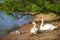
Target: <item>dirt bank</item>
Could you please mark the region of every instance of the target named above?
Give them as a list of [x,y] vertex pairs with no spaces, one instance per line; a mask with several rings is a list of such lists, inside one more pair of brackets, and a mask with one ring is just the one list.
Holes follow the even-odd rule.
[[[0,39],[1,40],[60,40],[60,20],[59,16],[55,17],[57,16],[53,13],[51,14],[47,14],[49,15],[43,14],[36,15],[35,19],[32,21],[36,21],[37,25],[37,28],[39,28],[41,23],[40,16],[44,16],[44,24],[49,23],[50,23],[58,27],[59,29],[51,31],[43,31],[38,34],[34,35],[32,35],[30,34],[30,30],[33,26],[34,25],[30,23],[25,25],[20,28],[17,28],[17,30],[21,30],[24,29],[25,33],[20,35],[21,34],[13,34],[9,33],[9,34],[1,38]],[[12,32],[13,32],[13,31],[12,30]]]

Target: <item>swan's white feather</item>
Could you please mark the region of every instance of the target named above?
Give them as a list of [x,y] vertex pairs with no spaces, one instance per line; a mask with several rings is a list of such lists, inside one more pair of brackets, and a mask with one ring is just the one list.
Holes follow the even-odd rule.
[[40,28],[40,30],[54,30],[56,27],[57,29],[57,27],[51,24],[47,24],[43,25],[43,17],[41,17],[42,21]]
[[57,27],[51,24],[45,24],[44,26],[39,29],[42,30],[53,30]]
[[34,24],[33,29],[32,27],[30,33],[35,34],[38,32],[38,28],[36,27],[36,23],[34,22],[31,23]]
[[34,26],[31,30],[31,33],[36,34],[38,30],[38,28],[34,28]]

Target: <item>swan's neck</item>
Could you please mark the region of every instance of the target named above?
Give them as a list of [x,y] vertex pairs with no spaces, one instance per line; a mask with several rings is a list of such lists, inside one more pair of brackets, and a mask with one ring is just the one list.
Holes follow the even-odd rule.
[[41,29],[43,26],[43,17],[42,20],[40,27]]
[[34,29],[36,26],[36,22],[34,25]]

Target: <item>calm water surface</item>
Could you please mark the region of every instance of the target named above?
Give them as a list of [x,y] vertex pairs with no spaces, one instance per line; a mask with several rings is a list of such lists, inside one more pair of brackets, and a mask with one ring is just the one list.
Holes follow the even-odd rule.
[[[21,18],[18,19],[18,21],[16,17],[15,21],[12,16],[12,15],[9,16],[2,12],[0,12],[0,36],[4,35],[5,34],[5,30],[10,30],[15,27],[18,26],[16,27],[21,26],[28,23],[32,20],[33,16],[29,15],[26,15]],[[14,13],[14,15],[15,15],[15,14]],[[20,16],[20,15],[19,14],[19,16]]]

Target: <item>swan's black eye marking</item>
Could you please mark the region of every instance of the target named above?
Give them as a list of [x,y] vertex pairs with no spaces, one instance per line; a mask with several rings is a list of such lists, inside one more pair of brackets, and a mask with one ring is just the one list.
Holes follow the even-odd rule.
[[40,16],[40,18],[41,18],[41,17]]
[[39,17],[42,18],[43,18],[43,16]]

